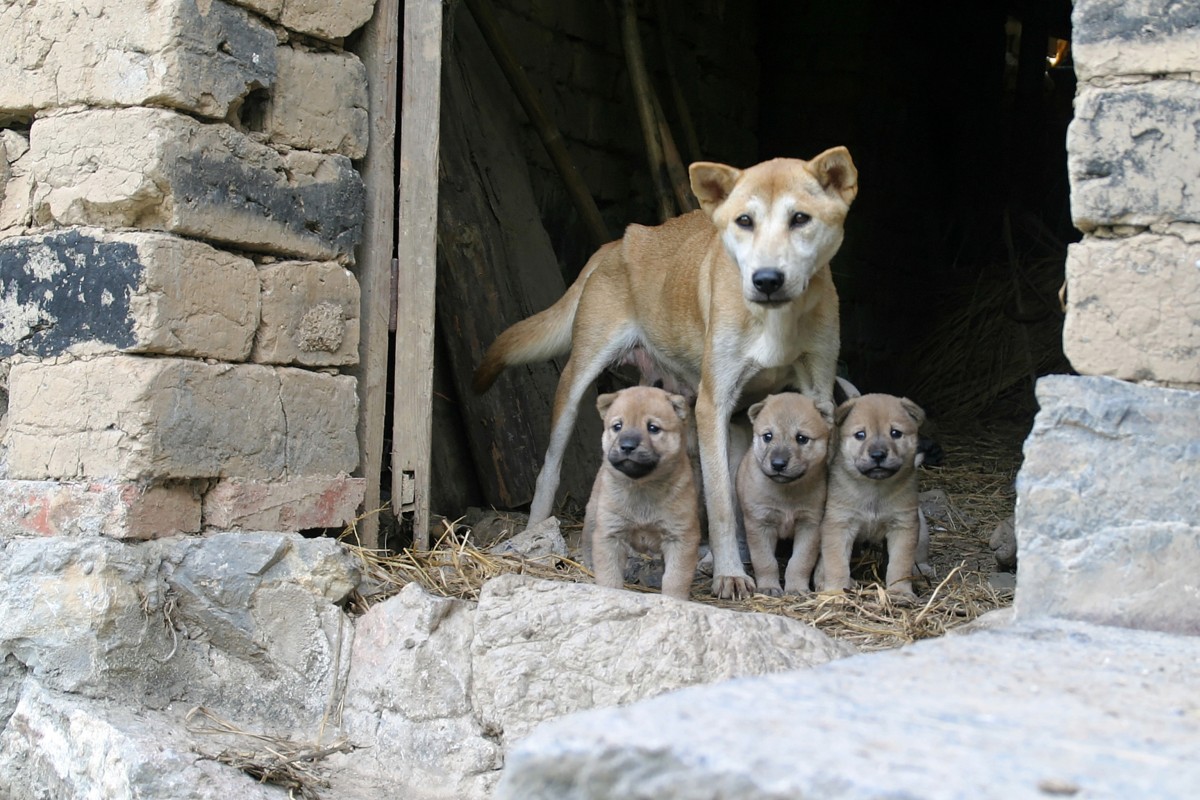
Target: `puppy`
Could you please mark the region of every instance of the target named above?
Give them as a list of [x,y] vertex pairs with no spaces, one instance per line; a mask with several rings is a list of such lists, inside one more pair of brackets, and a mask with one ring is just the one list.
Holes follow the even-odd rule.
[[583,534],[585,546],[589,545],[596,584],[613,588],[622,588],[626,557],[625,546],[647,553],[662,552],[664,564],[662,594],[687,601],[695,572],[701,535],[698,490],[687,451],[686,423],[689,408],[687,399],[655,387],[637,386],[598,397],[597,408],[605,424],[602,439],[603,458],[585,513]]
[[810,398],[796,393],[783,393],[769,396],[749,409],[748,416],[753,427],[753,442],[737,469],[736,487],[758,592],[772,596],[781,595],[776,548],[779,539],[793,539],[793,548],[785,573],[785,584],[789,595],[808,591],[811,575],[820,551],[819,529],[826,497],[828,441],[831,427]]
[[849,399],[836,408],[837,446],[831,459],[826,506],[820,528],[822,591],[839,591],[851,587],[850,558],[854,543],[886,544],[888,559],[886,578],[887,590],[903,600],[916,600],[911,584],[920,529],[918,499],[918,428],[925,418],[924,411],[909,399],[880,394],[869,394]]

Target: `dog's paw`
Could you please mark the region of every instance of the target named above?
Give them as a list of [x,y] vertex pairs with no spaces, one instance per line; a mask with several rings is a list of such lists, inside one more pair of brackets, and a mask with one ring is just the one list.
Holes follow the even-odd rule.
[[760,584],[756,588],[756,593],[772,597],[778,597],[782,596],[783,592],[781,587],[777,585],[773,586],[765,586]]
[[916,606],[918,602],[917,596],[913,592],[909,591],[890,590],[887,594],[889,602],[896,607],[908,608]]
[[745,574],[739,575],[715,575],[713,581],[713,595],[720,599],[731,599],[740,600],[749,598],[755,592],[755,582]]

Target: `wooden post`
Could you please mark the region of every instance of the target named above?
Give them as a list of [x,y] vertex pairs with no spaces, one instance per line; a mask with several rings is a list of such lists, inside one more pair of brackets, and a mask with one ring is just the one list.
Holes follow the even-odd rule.
[[671,192],[665,174],[665,157],[659,136],[658,119],[653,107],[653,93],[645,63],[638,28],[636,0],[624,0],[622,7],[622,39],[628,69],[645,142],[649,167],[658,202],[660,221],[664,222],[676,214]]
[[397,290],[397,326],[395,344],[394,417],[392,467],[392,502],[397,514],[412,513],[414,547],[429,548],[429,500],[432,421],[438,174],[443,6],[441,0],[404,0],[404,12],[401,89],[397,259],[399,263]]
[[389,320],[392,293],[391,274],[395,236],[395,190],[394,159],[398,73],[399,0],[377,0],[373,17],[363,31],[359,56],[366,67],[369,99],[369,144],[361,167],[366,190],[364,239],[356,261],[361,292],[359,364],[352,372],[358,379],[360,471],[365,480],[364,515],[357,524],[358,544],[372,550],[380,547],[378,510],[381,506],[381,480],[387,381]]

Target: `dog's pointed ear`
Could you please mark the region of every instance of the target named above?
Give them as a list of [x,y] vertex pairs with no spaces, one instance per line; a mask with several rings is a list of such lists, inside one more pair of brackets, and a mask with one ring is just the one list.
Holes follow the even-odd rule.
[[817,177],[823,188],[839,195],[846,204],[850,205],[856,197],[858,189],[858,173],[848,150],[842,145],[824,151],[809,162],[809,168]]
[[689,172],[691,187],[703,210],[710,216],[726,200],[742,172],[734,167],[712,162],[695,162],[690,165]]
[[609,409],[617,397],[617,393],[601,394],[597,399],[596,407],[602,420],[605,418]]
[[681,421],[686,421],[689,414],[689,402],[687,398],[682,395],[676,394],[669,394],[668,398],[676,414]]
[[838,406],[834,412],[834,423],[839,426],[843,424],[859,398],[850,398]]
[[752,425],[754,423],[757,417],[762,410],[765,404],[765,400],[754,404],[747,410],[747,415]]
[[922,408],[905,396],[900,399],[900,404],[909,415],[919,426],[925,422],[926,415]]

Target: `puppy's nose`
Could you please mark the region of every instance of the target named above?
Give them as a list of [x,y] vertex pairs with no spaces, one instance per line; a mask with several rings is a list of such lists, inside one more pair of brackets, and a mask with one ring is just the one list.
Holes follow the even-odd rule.
[[752,282],[756,289],[765,294],[769,295],[777,291],[783,286],[784,280],[783,272],[777,268],[761,268],[754,272],[752,278]]
[[781,472],[788,466],[788,458],[786,457],[772,456],[770,460],[770,464],[773,470],[777,472]]
[[869,456],[877,463],[881,463],[885,460],[887,453],[886,449],[880,448],[876,448],[868,451]]
[[626,454],[632,453],[640,445],[641,437],[635,434],[628,434],[618,438],[618,445],[621,451]]

